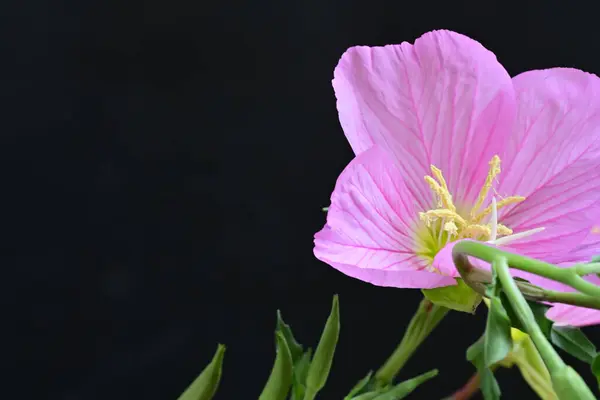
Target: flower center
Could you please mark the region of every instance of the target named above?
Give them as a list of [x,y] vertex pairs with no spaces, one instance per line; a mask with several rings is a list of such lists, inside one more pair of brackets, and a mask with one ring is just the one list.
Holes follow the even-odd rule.
[[429,185],[436,200],[436,208],[418,214],[420,219],[424,224],[418,232],[419,254],[432,260],[438,252],[449,242],[465,238],[483,241],[496,241],[500,237],[512,235],[513,231],[506,226],[498,223],[497,218],[497,210],[503,207],[521,202],[526,198],[522,196],[511,196],[503,198],[496,203],[496,197],[492,197],[491,204],[482,209],[483,205],[487,198],[490,190],[494,190],[493,185],[501,171],[500,167],[501,161],[496,154],[489,163],[490,167],[485,181],[480,191],[476,202],[470,210],[462,213],[457,210],[441,170],[431,164],[432,176],[425,176],[425,180]]

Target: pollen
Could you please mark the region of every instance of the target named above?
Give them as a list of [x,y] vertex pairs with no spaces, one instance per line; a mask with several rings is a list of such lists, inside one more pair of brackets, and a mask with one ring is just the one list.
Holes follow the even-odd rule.
[[[516,195],[502,198],[497,201],[494,196],[489,196],[491,190],[495,195],[494,183],[498,182],[498,177],[501,172],[501,159],[496,155],[490,160],[488,173],[474,205],[470,208],[464,207],[464,203],[456,204],[441,170],[435,166],[431,166],[431,174],[424,177],[434,196],[436,208],[419,213],[419,218],[425,226],[418,231],[418,241],[420,245],[419,254],[432,259],[445,244],[452,241],[466,238],[494,243],[499,242],[507,242],[520,234],[513,235],[512,229],[497,222],[498,210],[507,206],[517,204],[525,200],[525,197]],[[481,210],[489,197],[493,197],[489,205]],[[538,228],[533,233],[543,230],[543,228]]]

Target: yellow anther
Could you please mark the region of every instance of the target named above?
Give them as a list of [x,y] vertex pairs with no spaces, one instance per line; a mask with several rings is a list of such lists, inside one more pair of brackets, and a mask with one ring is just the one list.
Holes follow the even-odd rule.
[[420,220],[424,222],[427,227],[430,227],[433,220],[434,219],[427,214],[423,212],[419,212],[419,216]]
[[445,181],[443,181],[441,186],[435,179],[430,176],[425,176],[425,180],[429,185],[433,192],[437,195],[438,201],[437,206],[441,208],[442,207],[446,208],[454,212],[456,209],[452,201],[452,197],[445,186],[446,186]]
[[444,178],[441,170],[433,165],[430,166],[432,173],[437,180],[439,182],[443,189],[449,192],[446,182]]
[[593,226],[591,230],[591,233],[594,234],[600,234],[600,226]]
[[437,181],[430,176],[429,177],[428,175],[424,177],[425,180],[429,185],[435,196],[437,200],[437,207],[443,207],[442,196],[443,190],[442,188]]
[[513,230],[501,224],[498,224],[497,227],[497,235],[500,236],[505,236],[513,234]]
[[[497,208],[498,210],[503,207],[512,204],[518,203],[524,201],[526,197],[520,196],[509,196],[497,202]],[[473,222],[479,222],[482,218],[491,213],[492,209],[492,205],[487,207],[480,213],[473,218]]]
[[445,207],[452,211],[456,211],[455,207],[452,200],[452,196],[449,190],[446,182],[441,170],[433,165],[430,166],[433,175],[441,187],[442,193],[440,197]]
[[443,228],[450,236],[454,236],[458,234],[458,228],[454,222],[450,221],[445,223]]
[[501,171],[500,167],[501,161],[498,155],[494,155],[494,156],[489,163],[490,167],[486,180],[479,194],[477,201],[475,205],[471,211],[471,218],[474,219],[477,212],[487,197],[489,191],[492,186],[493,182],[497,175],[499,175]]
[[472,224],[467,226],[461,231],[460,236],[463,238],[476,238],[481,237],[482,240],[488,240],[491,234],[491,228],[485,225]]
[[433,221],[437,219],[446,219],[450,222],[455,222],[459,224],[457,225],[463,226],[467,226],[467,221],[458,214],[457,213],[447,209],[433,209],[435,210],[430,210],[424,213],[420,211],[419,215],[421,220],[426,222],[429,221]]

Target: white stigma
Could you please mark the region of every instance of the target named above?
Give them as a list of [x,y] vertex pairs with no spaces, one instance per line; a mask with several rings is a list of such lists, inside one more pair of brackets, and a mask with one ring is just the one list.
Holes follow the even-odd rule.
[[504,245],[511,242],[527,237],[545,230],[544,226],[522,232],[502,237],[493,241],[488,242],[497,245]]

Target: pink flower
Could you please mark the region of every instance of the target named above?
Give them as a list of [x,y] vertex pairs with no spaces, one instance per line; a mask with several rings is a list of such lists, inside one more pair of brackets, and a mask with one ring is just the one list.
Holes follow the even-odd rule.
[[[414,45],[406,43],[381,47],[354,47],[345,52],[335,70],[333,83],[342,128],[356,155],[339,177],[332,195],[325,227],[315,235],[315,256],[348,275],[376,285],[406,288],[430,288],[455,284],[456,271],[452,263],[434,259],[447,244],[462,238],[491,241],[518,253],[558,264],[586,261],[600,252],[600,235],[591,235],[592,221],[600,220],[599,190],[600,186],[600,78],[582,71],[564,68],[530,71],[511,78],[492,53],[470,38],[450,31],[432,31],[416,40]],[[497,201],[497,222],[493,217],[492,197]]]

